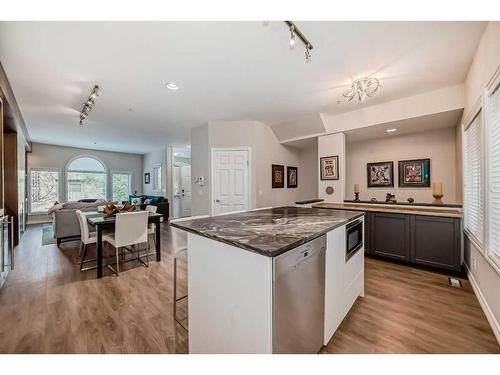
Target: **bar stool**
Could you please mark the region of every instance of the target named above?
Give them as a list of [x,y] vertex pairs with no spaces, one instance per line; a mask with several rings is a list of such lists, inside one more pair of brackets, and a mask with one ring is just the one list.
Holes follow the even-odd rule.
[[[187,331],[188,329],[183,325],[182,320],[179,319],[177,315],[177,302],[178,302],[188,297],[188,294],[177,298],[177,265],[178,261],[184,262],[187,266],[188,260],[188,251],[187,246],[179,246],[174,249],[174,274],[173,303],[173,310],[174,320],[183,328]],[[180,222],[189,220],[200,219],[210,217],[207,215],[197,216],[187,217],[171,220],[170,219],[170,223]],[[175,241],[174,236],[186,236],[186,232],[170,226],[172,234],[173,241]]]

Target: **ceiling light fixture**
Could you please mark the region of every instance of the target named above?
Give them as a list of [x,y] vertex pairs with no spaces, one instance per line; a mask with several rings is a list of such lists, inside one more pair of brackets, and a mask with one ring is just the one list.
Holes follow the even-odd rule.
[[83,126],[83,122],[89,114],[95,104],[95,101],[98,95],[99,86],[95,85],[90,94],[87,100],[83,105],[83,108],[80,114],[80,126]]
[[305,47],[305,56],[306,62],[309,62],[311,57],[311,53],[310,52],[313,48],[313,46],[297,26],[291,21],[284,21],[285,23],[288,27],[290,31],[291,35],[289,43],[291,49],[295,48],[296,42],[296,37],[298,37],[304,45]]
[[178,85],[176,83],[172,82],[168,82],[166,85],[166,86],[169,90],[173,90],[174,91],[179,89]]
[[392,129],[387,129],[386,132],[391,133],[397,131],[397,129],[395,128],[390,128]]
[[379,80],[373,77],[366,77],[359,79],[355,80],[350,86],[345,89],[343,93],[343,97],[348,101],[352,101],[356,96],[361,103],[366,97],[372,97],[378,94],[380,91],[381,86]]

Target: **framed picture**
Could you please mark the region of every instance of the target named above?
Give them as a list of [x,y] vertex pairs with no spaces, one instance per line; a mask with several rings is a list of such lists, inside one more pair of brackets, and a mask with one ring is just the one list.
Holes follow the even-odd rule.
[[287,188],[297,188],[298,184],[298,168],[296,167],[287,166]]
[[406,160],[398,162],[398,175],[399,187],[430,187],[430,159],[418,159],[416,160]]
[[394,187],[393,168],[393,161],[388,161],[386,162],[367,163],[367,187]]
[[150,173],[145,173],[144,176],[144,183],[146,184],[150,184]]
[[327,157],[320,157],[320,180],[339,180],[339,156],[329,156]]
[[282,165],[274,165],[273,163],[272,168],[272,188],[284,188],[284,166]]

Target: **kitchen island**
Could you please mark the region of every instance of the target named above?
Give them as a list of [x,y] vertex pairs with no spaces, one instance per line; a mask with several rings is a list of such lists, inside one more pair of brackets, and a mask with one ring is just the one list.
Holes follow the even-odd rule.
[[[358,296],[364,294],[364,263],[362,230],[364,213],[311,208],[279,207],[177,222],[170,225],[188,232],[188,261],[189,353],[311,353],[319,351],[322,345],[328,342]],[[358,233],[359,245],[350,255],[346,257],[347,229],[354,225],[362,229]]]

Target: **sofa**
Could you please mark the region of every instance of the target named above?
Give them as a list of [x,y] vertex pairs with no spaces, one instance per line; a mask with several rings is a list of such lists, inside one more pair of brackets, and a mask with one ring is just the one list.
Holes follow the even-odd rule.
[[[91,202],[71,202],[54,205],[49,211],[52,216],[54,234],[58,247],[62,241],[73,240],[80,238],[80,226],[76,214],[76,210],[80,210],[84,212],[97,212],[97,207],[111,203],[104,200],[94,200]],[[94,230],[91,226],[89,230],[93,231]]]
[[129,195],[129,199],[128,202],[140,206],[140,209],[144,210],[147,205],[152,205],[157,207],[157,213],[162,214],[164,221],[168,221],[169,215],[169,200],[161,196],[145,195]]

